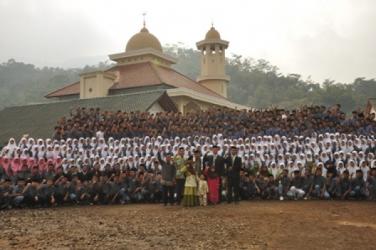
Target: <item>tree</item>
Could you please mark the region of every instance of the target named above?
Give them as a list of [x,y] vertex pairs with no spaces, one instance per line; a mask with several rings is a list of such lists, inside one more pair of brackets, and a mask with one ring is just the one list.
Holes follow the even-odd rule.
[[[278,67],[263,59],[246,58],[240,55],[232,54],[226,60],[226,72],[230,75],[231,79],[228,89],[228,96],[231,101],[256,108],[267,108],[273,106],[285,108],[293,108],[303,105],[317,104],[329,106],[339,103],[344,111],[348,113],[357,108],[365,106],[367,99],[376,95],[376,80],[362,77],[357,78],[351,83],[346,84],[327,79],[321,84],[315,82],[309,77],[304,81],[299,73],[294,73],[285,75],[279,72]],[[107,68],[111,66],[108,62],[102,62],[96,65],[87,65],[82,68],[67,69],[48,67],[38,68],[31,64],[27,64],[10,59],[7,62],[0,64],[0,84],[2,97],[0,101],[0,107],[46,101],[44,97],[49,92],[78,80],[81,72]],[[200,72],[200,52],[193,49],[185,48],[183,44],[173,44],[166,47],[164,51],[177,59],[178,63],[172,67],[191,78],[196,79]]]

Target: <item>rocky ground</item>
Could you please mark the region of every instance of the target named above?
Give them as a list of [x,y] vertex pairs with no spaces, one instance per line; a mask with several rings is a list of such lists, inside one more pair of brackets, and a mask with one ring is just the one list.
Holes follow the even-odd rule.
[[370,249],[376,247],[376,203],[366,202],[303,201],[299,202],[258,201],[256,202],[243,202],[238,205],[229,205],[225,204],[212,207],[200,208],[164,207],[160,205],[89,206],[85,207],[68,207],[45,209],[31,209],[0,211],[0,249]]

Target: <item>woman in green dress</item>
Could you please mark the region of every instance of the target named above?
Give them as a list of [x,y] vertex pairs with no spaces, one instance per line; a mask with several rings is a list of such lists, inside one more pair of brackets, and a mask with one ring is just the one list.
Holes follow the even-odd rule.
[[197,177],[195,173],[195,171],[191,161],[187,161],[188,166],[185,173],[186,177],[184,189],[183,204],[184,206],[189,207],[197,206],[199,204],[198,197],[196,194],[197,190],[197,181],[198,183]]

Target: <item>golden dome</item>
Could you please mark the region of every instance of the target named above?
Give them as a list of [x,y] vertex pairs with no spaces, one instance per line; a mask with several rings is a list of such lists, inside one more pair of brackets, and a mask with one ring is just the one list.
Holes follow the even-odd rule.
[[140,32],[131,37],[128,42],[126,46],[126,52],[142,49],[148,48],[152,48],[161,52],[162,52],[162,48],[161,44],[157,38],[152,34],[144,27],[143,27]]
[[211,27],[209,31],[206,34],[205,39],[220,39],[220,35],[218,31],[213,27]]

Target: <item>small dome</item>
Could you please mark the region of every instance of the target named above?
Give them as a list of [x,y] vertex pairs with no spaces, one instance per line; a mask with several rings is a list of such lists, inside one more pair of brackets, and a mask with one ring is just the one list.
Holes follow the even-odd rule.
[[220,35],[218,31],[213,27],[211,27],[209,31],[206,34],[205,39],[220,39]]
[[157,38],[152,34],[144,27],[143,27],[140,32],[131,37],[128,42],[126,46],[126,52],[143,49],[148,48],[152,48],[161,52],[162,52],[162,48],[161,44]]

